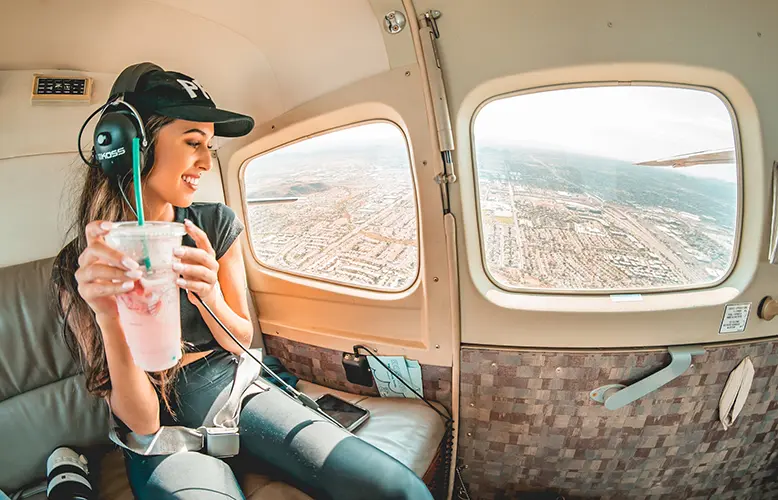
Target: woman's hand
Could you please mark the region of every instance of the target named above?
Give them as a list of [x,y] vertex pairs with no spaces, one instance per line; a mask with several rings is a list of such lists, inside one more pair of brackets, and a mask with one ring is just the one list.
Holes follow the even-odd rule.
[[188,297],[193,304],[199,305],[191,295],[194,291],[205,303],[211,305],[219,293],[218,288],[218,275],[219,265],[215,257],[215,252],[205,232],[198,228],[190,220],[185,220],[185,229],[195,242],[197,248],[183,246],[175,250],[174,254],[182,261],[173,265],[173,269],[182,276],[176,281],[180,287],[186,289]]
[[116,318],[118,314],[116,302],[116,295],[125,293],[133,288],[135,280],[139,279],[142,274],[138,264],[121,252],[109,246],[104,239],[112,227],[112,223],[107,221],[93,221],[85,227],[87,246],[78,259],[79,268],[75,273],[75,277],[78,283],[78,292],[97,316]]

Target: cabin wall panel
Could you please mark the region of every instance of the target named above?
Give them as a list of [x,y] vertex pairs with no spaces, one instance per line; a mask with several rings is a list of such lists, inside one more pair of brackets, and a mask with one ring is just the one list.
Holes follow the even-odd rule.
[[[264,341],[267,353],[280,359],[286,368],[300,378],[330,388],[366,396],[380,396],[375,384],[371,387],[362,386],[348,382],[342,363],[342,356],[343,352],[294,341],[275,335],[264,335]],[[439,402],[444,405],[447,409],[451,410],[451,388],[452,372],[450,367],[422,364],[422,379],[424,395],[428,399]]]
[[[705,355],[693,357],[693,367],[666,386],[621,409],[612,412],[589,398],[589,391],[606,384],[635,382],[667,365],[671,357],[664,351],[591,352],[506,350],[465,347],[461,352],[461,380],[458,460],[471,497],[481,499],[515,498],[518,492],[539,491],[560,494],[567,498],[695,498],[773,498],[778,495],[778,484],[773,480],[778,460],[778,341],[708,348]],[[756,368],[753,383],[744,407],[733,426],[726,431],[718,419],[719,399],[730,373],[748,355]]]

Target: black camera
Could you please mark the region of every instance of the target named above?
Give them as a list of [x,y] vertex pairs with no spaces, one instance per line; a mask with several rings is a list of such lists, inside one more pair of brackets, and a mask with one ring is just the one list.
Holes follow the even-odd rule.
[[89,480],[89,474],[88,463],[85,457],[66,447],[59,447],[52,452],[47,461],[47,498],[51,500],[94,500],[96,495]]

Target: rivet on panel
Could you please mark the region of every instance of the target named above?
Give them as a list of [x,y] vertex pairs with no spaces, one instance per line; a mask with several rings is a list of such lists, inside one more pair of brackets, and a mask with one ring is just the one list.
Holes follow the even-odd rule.
[[561,367],[557,367],[555,370],[555,371],[557,374],[561,374],[562,373],[562,369]]
[[433,281],[435,282],[439,282],[439,278],[437,277],[433,277]]
[[425,159],[422,163],[423,165],[427,165],[427,161]]
[[405,74],[406,78],[407,77],[411,75],[411,72],[410,71],[406,71]]
[[610,29],[611,28],[613,27],[613,23],[612,22],[608,22],[607,25]]
[[471,402],[469,405],[471,407],[475,407],[475,404]]
[[435,347],[436,349],[440,349],[440,345],[438,344],[436,344]]
[[761,32],[757,32],[757,36],[760,37],[762,36],[762,33]]
[[468,437],[472,437],[472,433],[470,432],[468,432],[467,435]]
[[495,368],[496,366],[497,368],[497,364],[496,362],[492,362],[491,365],[491,367]]
[[275,129],[275,125],[271,125],[271,129]]

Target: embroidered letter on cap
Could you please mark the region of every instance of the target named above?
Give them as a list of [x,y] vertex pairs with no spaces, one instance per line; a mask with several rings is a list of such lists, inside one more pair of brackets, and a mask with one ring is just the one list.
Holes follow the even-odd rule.
[[211,99],[209,95],[202,86],[195,80],[190,81],[181,79],[177,79],[177,80],[187,92],[192,99],[197,97],[196,91],[199,89],[207,99]]
[[191,81],[181,79],[177,79],[177,80],[187,92],[192,99],[197,97],[196,91],[199,88],[197,84]]
[[197,80],[193,80],[194,83],[199,87],[203,94],[207,99],[211,100],[211,99],[208,93],[205,89]]

